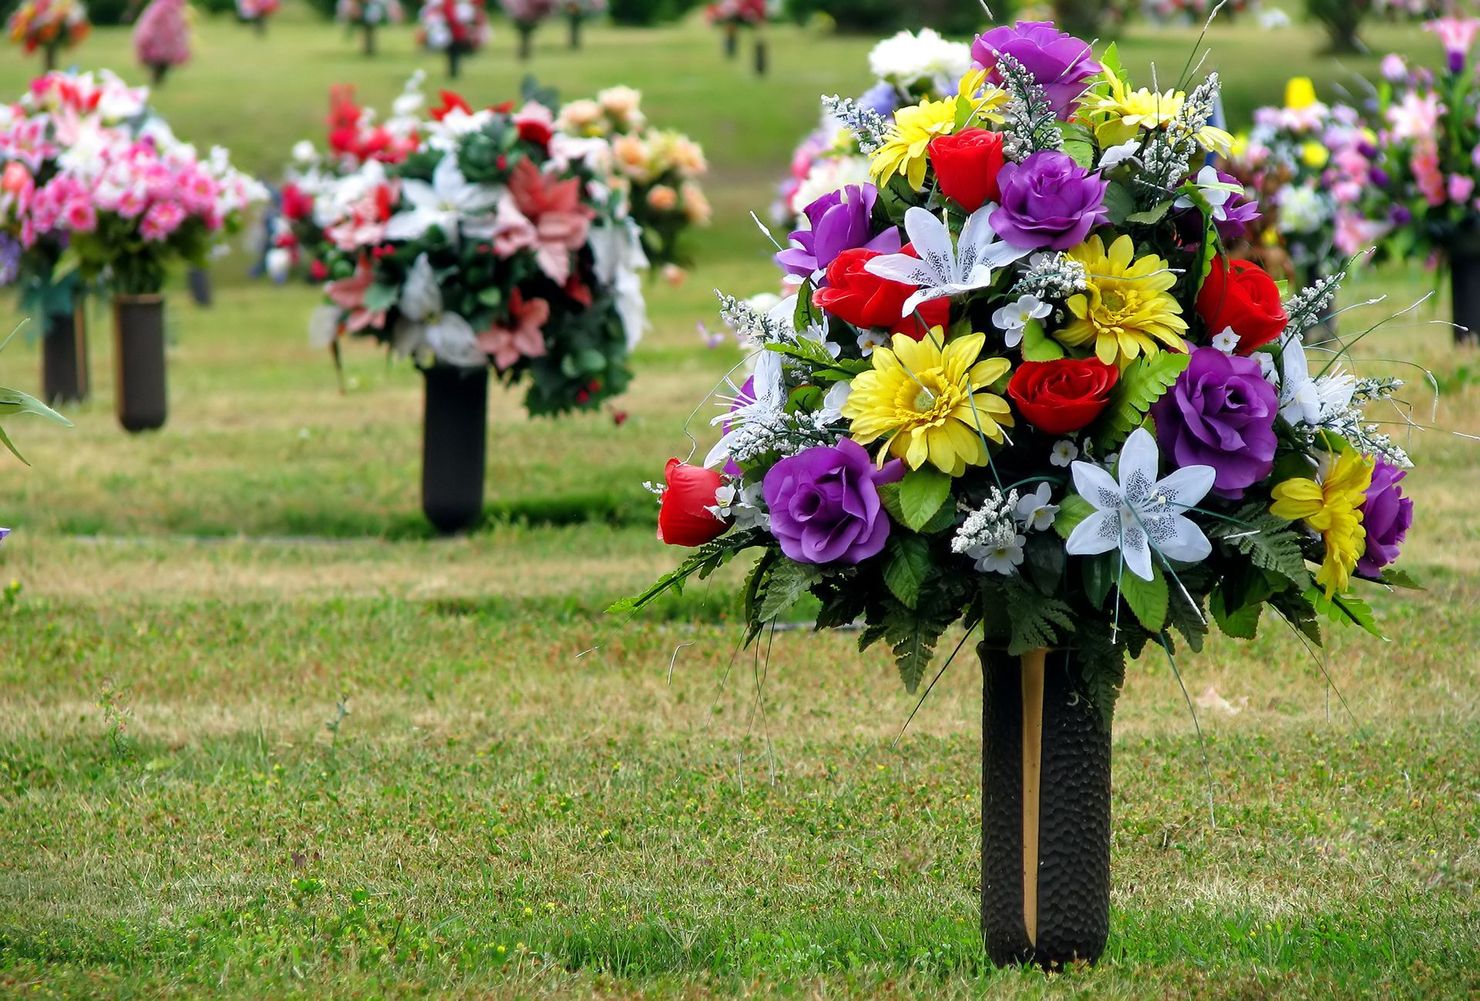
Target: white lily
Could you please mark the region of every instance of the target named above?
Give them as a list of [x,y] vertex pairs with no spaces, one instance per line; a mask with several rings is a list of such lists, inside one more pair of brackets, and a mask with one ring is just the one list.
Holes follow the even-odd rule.
[[1309,363],[1300,334],[1292,331],[1285,334],[1280,345],[1278,378],[1274,378],[1273,361],[1264,361],[1266,378],[1279,390],[1280,416],[1292,425],[1303,424],[1319,426],[1349,407],[1356,388],[1356,378],[1337,367],[1328,374],[1312,377],[1309,371]]
[[439,360],[452,365],[475,367],[487,364],[487,356],[478,348],[476,334],[467,320],[456,313],[445,311],[441,290],[426,254],[421,254],[407,274],[398,308],[400,316],[395,333],[395,348],[400,354],[411,355],[428,350]]
[[628,219],[624,225],[608,224],[594,226],[589,230],[588,242],[592,249],[594,269],[599,283],[613,291],[617,311],[623,325],[628,349],[632,349],[641,339],[647,327],[647,312],[640,273],[649,268],[649,261],[641,245],[640,232],[633,221]]
[[1160,455],[1154,436],[1144,428],[1137,428],[1126,441],[1119,458],[1118,481],[1103,468],[1079,460],[1070,467],[1077,492],[1097,510],[1074,528],[1064,548],[1069,555],[1090,556],[1120,550],[1126,568],[1145,581],[1153,580],[1152,550],[1169,559],[1190,563],[1200,562],[1211,553],[1211,544],[1201,529],[1182,513],[1201,501],[1214,485],[1215,469],[1205,465],[1185,466],[1158,480]]
[[439,228],[447,239],[455,243],[458,239],[460,222],[466,221],[478,224],[496,206],[500,193],[497,189],[469,182],[458,167],[456,157],[448,153],[441,159],[434,171],[431,184],[414,178],[402,181],[401,196],[411,207],[391,217],[386,226],[386,238],[392,240],[418,240],[434,227]]
[[991,285],[995,279],[994,271],[1027,256],[1031,252],[1002,242],[989,222],[997,207],[990,202],[969,216],[954,247],[947,224],[925,209],[913,206],[906,212],[904,226],[919,259],[902,253],[872,258],[865,267],[868,272],[879,277],[920,287],[904,302],[901,316],[908,316],[923,303],[939,298],[954,297]]

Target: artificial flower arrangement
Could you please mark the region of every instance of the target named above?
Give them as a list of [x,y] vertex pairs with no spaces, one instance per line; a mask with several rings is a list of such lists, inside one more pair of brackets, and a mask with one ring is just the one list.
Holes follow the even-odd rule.
[[519,38],[519,58],[526,60],[532,55],[533,37],[540,24],[556,14],[560,7],[560,0],[499,0],[504,13],[514,25]]
[[[1371,410],[1392,408],[1397,379],[1354,377],[1337,358],[1307,354],[1301,335],[1322,315],[1339,275],[1283,299],[1274,279],[1255,264],[1227,256],[1223,233],[1240,214],[1241,191],[1200,170],[1208,154],[1225,152],[1232,137],[1211,123],[1219,87],[1215,74],[1188,91],[1134,89],[1111,47],[1096,61],[1089,45],[1042,23],[1022,23],[979,36],[971,68],[950,96],[901,106],[888,118],[851,99],[828,102],[868,155],[873,177],[805,206],[809,222],[776,257],[797,293],[768,314],[722,296],[724,320],[756,347],[752,377],[717,394],[723,435],[701,467],[670,459],[657,523],[661,540],[698,551],[620,610],[633,610],[753,549],[760,555],[744,586],[744,613],[752,641],[810,594],[817,629],[861,624],[860,648],[886,643],[910,691],[926,680],[938,643],[956,623],[979,643],[985,686],[983,917],[988,952],[996,962],[1093,960],[1103,947],[1108,911],[1109,721],[1127,661],[1149,647],[1200,649],[1213,623],[1230,637],[1253,638],[1262,618],[1277,617],[1317,644],[1323,618],[1377,631],[1360,587],[1411,584],[1393,565],[1413,516],[1401,485],[1410,461]],[[1029,753],[1029,710],[1042,724],[1042,746]]]
[[769,8],[767,0],[719,0],[706,7],[706,17],[710,24],[725,27],[755,27],[764,23],[769,17]]
[[375,340],[421,364],[490,369],[505,384],[529,382],[525,405],[535,415],[594,409],[626,388],[631,376],[627,360],[646,323],[639,271],[645,267],[637,227],[626,213],[624,200],[604,184],[605,169],[592,163],[603,147],[557,132],[552,108],[535,100],[476,110],[455,93],[443,92],[442,102],[421,125],[418,148],[396,162],[373,158],[315,194],[312,212],[330,247],[324,258],[328,302],[314,318],[314,337],[328,344],[347,334]]
[[641,107],[641,93],[629,87],[619,86],[600,91],[594,99],[579,99],[561,107],[556,126],[565,135],[603,140],[611,145],[609,185],[627,195],[632,217],[641,228],[644,251],[653,267],[687,267],[691,261],[683,246],[683,238],[692,227],[708,225],[712,209],[700,183],[709,168],[702,147],[683,133],[651,127]]
[[398,24],[404,20],[404,9],[398,0],[338,0],[336,7],[336,20],[343,24],[353,27],[377,27],[388,24]]
[[254,25],[259,31],[264,30],[268,19],[277,13],[280,8],[280,0],[236,0],[236,10],[239,20],[245,23]]
[[607,0],[562,0],[560,6],[567,19],[569,44],[570,49],[579,49],[581,45],[581,33],[584,22],[607,13],[608,5]]
[[[971,46],[948,40],[932,29],[926,27],[918,32],[902,31],[876,44],[869,54],[869,69],[876,82],[856,100],[861,105],[887,117],[902,105],[948,96],[971,64]],[[773,220],[792,226],[804,218],[802,209],[821,196],[870,179],[868,161],[860,149],[855,134],[824,108],[818,127],[804,138],[792,154],[788,177],[780,185],[778,202],[772,207]]]
[[418,42],[429,51],[443,53],[448,61],[449,77],[459,77],[462,59],[484,47],[492,37],[484,0],[425,0],[419,12]]
[[1270,271],[1297,284],[1338,273],[1349,258],[1370,242],[1347,235],[1338,248],[1337,231],[1338,208],[1357,204],[1363,196],[1362,183],[1350,173],[1352,150],[1373,137],[1364,127],[1356,108],[1320,102],[1310,78],[1299,77],[1288,80],[1284,104],[1256,109],[1252,131],[1236,138],[1230,155],[1224,162],[1224,180],[1236,180],[1256,192],[1263,218],[1249,219],[1251,254],[1259,257]]
[[1337,216],[1336,245],[1344,254],[1375,241],[1381,254],[1394,259],[1427,258],[1431,264],[1446,263],[1451,275],[1456,340],[1480,340],[1480,272],[1480,102],[1471,50],[1480,25],[1480,18],[1446,17],[1428,21],[1424,27],[1437,36],[1447,56],[1442,72],[1411,66],[1401,56],[1389,55],[1383,61],[1373,105],[1372,131],[1344,149],[1340,154],[1342,178],[1359,198],[1341,204]]
[[7,22],[7,31],[11,41],[20,46],[28,55],[40,50],[44,55],[46,71],[54,70],[58,52],[82,42],[89,34],[91,26],[85,5],[79,0],[24,0],[11,13]]
[[139,17],[133,33],[133,44],[138,62],[150,70],[152,82],[156,86],[161,85],[172,68],[186,64],[191,59],[190,29],[188,20],[189,10],[186,0],[151,0]]
[[[1215,8],[1220,8],[1219,0],[1142,0],[1139,10],[1144,20],[1157,26],[1185,26],[1202,24],[1212,15]],[[1225,0],[1218,12],[1223,18],[1231,18],[1258,8],[1258,0]]]

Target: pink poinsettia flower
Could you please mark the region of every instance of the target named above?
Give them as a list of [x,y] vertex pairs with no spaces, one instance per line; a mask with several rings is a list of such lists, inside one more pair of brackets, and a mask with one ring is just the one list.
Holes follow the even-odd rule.
[[351,333],[371,328],[378,329],[383,328],[386,318],[386,310],[369,310],[365,304],[366,295],[374,280],[373,271],[367,259],[361,258],[352,276],[328,284],[325,289],[326,294],[332,302],[346,312],[344,328]]
[[510,326],[493,325],[478,336],[478,347],[492,358],[499,371],[506,370],[522,358],[543,357],[546,353],[543,328],[549,319],[551,311],[549,303],[543,298],[525,299],[521,291],[516,288],[510,299]]
[[1404,95],[1400,102],[1388,107],[1387,114],[1393,137],[1398,140],[1416,140],[1431,139],[1435,134],[1440,116],[1444,113],[1445,108],[1437,94],[1431,93],[1420,95],[1411,92]]
[[530,159],[522,159],[512,172],[508,184],[509,194],[520,214],[534,226],[536,234],[534,247],[541,270],[557,284],[564,285],[570,274],[572,253],[585,245],[594,211],[581,202],[581,180],[577,178],[553,181],[546,177]]

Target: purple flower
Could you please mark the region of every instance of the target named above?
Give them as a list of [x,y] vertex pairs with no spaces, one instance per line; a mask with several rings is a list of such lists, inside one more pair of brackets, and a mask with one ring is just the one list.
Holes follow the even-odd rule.
[[[1259,220],[1261,215],[1257,201],[1250,198],[1242,188],[1238,193],[1231,195],[1221,208],[1221,212],[1215,212],[1215,223],[1220,237],[1226,241],[1238,240],[1246,234],[1248,226]],[[1220,171],[1217,176],[1220,181],[1231,184],[1239,184],[1238,179],[1230,174]]]
[[1214,348],[1198,348],[1192,352],[1189,364],[1169,391],[1151,407],[1160,445],[1178,466],[1207,465],[1215,469],[1213,494],[1233,501],[1243,497],[1245,489],[1271,473],[1277,442],[1273,424],[1280,408],[1276,391],[1263,377],[1260,364],[1253,358],[1228,355]]
[[893,84],[885,81],[880,81],[863,94],[857,101],[859,105],[874,111],[885,117],[892,115],[899,106],[900,100],[898,91]]
[[903,462],[895,459],[878,470],[863,447],[846,438],[834,446],[816,446],[777,463],[764,476],[763,493],[771,518],[771,529],[785,555],[796,562],[810,564],[857,563],[881,553],[890,532],[890,523],[877,491],[879,485],[896,481],[903,476]]
[[1399,484],[1407,472],[1379,457],[1376,462],[1371,483],[1362,506],[1363,522],[1366,532],[1366,550],[1357,565],[1357,572],[1362,576],[1375,578],[1379,576],[1383,567],[1394,562],[1398,558],[1400,545],[1404,540],[1413,520],[1413,501],[1403,495]]
[[1092,57],[1091,47],[1085,42],[1059,30],[1050,22],[1019,21],[1016,25],[997,27],[977,37],[972,48],[972,57],[977,65],[991,71],[990,81],[1001,84],[1001,77],[996,68],[998,54],[1006,54],[1020,62],[1045,89],[1056,112],[1062,118],[1084,90],[1086,82],[1102,68]]
[[6,233],[0,233],[0,286],[8,285],[14,282],[19,275],[22,248],[20,243]]
[[1393,224],[1400,227],[1405,226],[1413,221],[1413,213],[1405,205],[1396,205],[1391,208],[1389,215],[1390,220]]
[[2,541],[10,534],[11,530],[7,528],[0,528],[0,541]]
[[1378,167],[1372,167],[1370,173],[1370,179],[1374,185],[1380,188],[1384,188],[1388,187],[1391,181],[1390,175],[1384,170]]
[[[852,185],[820,197],[803,210],[810,224],[810,229],[798,229],[790,234],[790,241],[796,245],[775,254],[775,261],[786,273],[806,278],[827,267],[844,250],[863,248],[887,254],[898,253],[902,247],[898,227],[891,227],[875,236],[871,217],[879,193],[873,184]],[[818,281],[826,285],[825,276]]]
[[1021,163],[1007,163],[998,176],[1002,202],[990,220],[991,225],[1008,244],[1018,248],[1067,250],[1084,241],[1092,229],[1110,218],[1103,199],[1109,182],[1089,173],[1065,153],[1041,149]]
[[[728,409],[731,414],[743,407],[751,405],[757,402],[755,387],[755,379],[752,374],[744,383]],[[739,479],[744,473],[733,458],[728,458],[722,470],[724,474],[734,479]],[[733,428],[728,420],[722,423],[722,432],[727,435]]]

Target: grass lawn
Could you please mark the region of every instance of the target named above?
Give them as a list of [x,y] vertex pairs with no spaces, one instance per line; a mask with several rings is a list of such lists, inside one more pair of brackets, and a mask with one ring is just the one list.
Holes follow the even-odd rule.
[[[92,316],[96,400],[74,411],[71,431],[16,420],[11,431],[36,467],[2,466],[0,522],[17,530],[1,549],[0,669],[0,996],[66,996],[781,996],[1472,997],[1480,990],[1480,523],[1475,444],[1439,433],[1417,437],[1411,487],[1421,511],[1406,557],[1428,591],[1376,596],[1388,642],[1338,632],[1321,664],[1278,627],[1248,646],[1220,640],[1176,667],[1151,656],[1132,668],[1117,718],[1111,944],[1099,967],[1054,978],[987,969],[977,932],[980,678],[963,657],[916,716],[883,653],[856,654],[853,637],[784,630],[760,653],[739,651],[732,575],[625,622],[601,610],[669,565],[642,483],[688,447],[682,426],[698,396],[738,359],[733,349],[705,350],[694,324],[714,320],[710,290],[769,287],[765,244],[744,213],[765,210],[794,140],[815,121],[817,93],[860,89],[868,41],[777,28],[769,80],[720,58],[718,35],[690,25],[653,31],[590,30],[584,53],[566,53],[558,26],[542,34],[533,70],[571,96],[623,81],[644,89],[649,116],[694,133],[709,149],[717,224],[699,239],[700,266],[682,289],[653,286],[654,335],[641,347],[624,425],[604,413],[557,422],[527,420],[511,394],[494,394],[487,527],[463,539],[434,540],[418,515],[419,377],[366,347],[348,351],[349,392],[338,394],[330,361],[305,345],[312,291],[249,283],[236,257],[218,265],[215,309],[170,298],[172,418],[162,433],[128,438],[112,419],[107,315]],[[200,22],[196,62],[171,78],[156,102],[185,138],[228,144],[246,166],[274,176],[294,139],[319,135],[329,83],[354,80],[366,100],[384,104],[416,66],[442,72],[399,30],[370,62],[336,29],[290,7],[263,40],[225,20]],[[1313,60],[1318,33],[1237,25],[1211,38],[1235,125],[1300,67],[1328,86],[1376,63]],[[1450,349],[1442,295],[1367,338],[1359,355],[1418,359],[1442,385],[1438,424],[1480,434],[1480,357]],[[1344,301],[1391,296],[1344,319],[1357,331],[1433,289],[1433,276],[1417,268],[1361,274]],[[469,61],[460,88],[478,102],[511,95],[524,72],[504,27],[491,50]],[[1127,64],[1176,76],[1194,36],[1173,31],[1125,39]],[[77,54],[82,65],[133,68],[126,32],[101,29]],[[36,386],[37,349],[18,340],[0,356],[0,385]],[[1374,28],[1370,41],[1425,55],[1438,48],[1414,29]],[[0,93],[19,93],[30,67],[9,51],[0,63]],[[1418,416],[1431,407],[1412,370]]]

